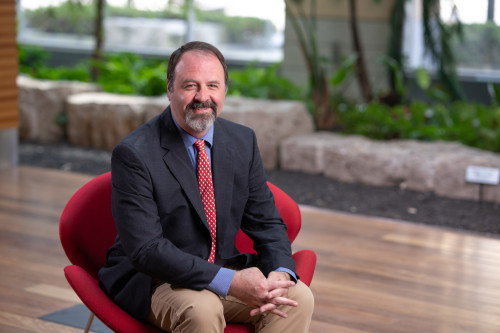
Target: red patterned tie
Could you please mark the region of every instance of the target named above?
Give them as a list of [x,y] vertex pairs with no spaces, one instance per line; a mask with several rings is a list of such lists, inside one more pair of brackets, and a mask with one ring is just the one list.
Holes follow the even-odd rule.
[[210,165],[208,157],[205,148],[205,140],[197,140],[195,144],[198,150],[198,163],[197,167],[198,177],[198,183],[201,196],[210,231],[212,242],[210,255],[208,261],[213,263],[215,258],[216,238],[216,215],[214,193]]

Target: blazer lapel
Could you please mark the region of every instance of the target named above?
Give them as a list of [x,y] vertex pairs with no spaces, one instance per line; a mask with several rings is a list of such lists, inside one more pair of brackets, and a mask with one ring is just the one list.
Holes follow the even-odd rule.
[[230,211],[233,189],[233,179],[234,169],[232,156],[234,156],[230,144],[226,139],[225,130],[222,124],[216,121],[214,125],[214,141],[212,155],[212,167],[215,199],[218,228],[219,228],[219,222],[222,222],[222,218],[225,217],[230,216]]
[[163,158],[164,162],[178,182],[197,213],[208,229],[208,224],[200,195],[196,176],[193,171],[193,167],[181,137],[175,124],[172,119],[169,106],[164,114],[164,120],[160,124],[161,145],[167,151]]

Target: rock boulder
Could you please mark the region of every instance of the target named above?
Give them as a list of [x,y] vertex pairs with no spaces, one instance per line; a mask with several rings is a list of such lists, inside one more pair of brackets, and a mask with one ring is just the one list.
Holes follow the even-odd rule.
[[[375,141],[359,136],[344,136],[332,133],[318,132],[317,133],[294,136],[289,138],[282,143],[280,151],[280,164],[282,169],[322,174],[328,177],[342,181],[363,183],[368,185],[387,186],[398,186],[405,189],[428,192],[433,192],[438,195],[464,199],[479,200],[480,190],[480,184],[466,182],[465,177],[467,166],[478,166],[500,168],[500,155],[490,152],[465,146],[454,142],[422,142],[409,140]],[[500,185],[483,185],[483,200],[496,202],[500,202]]]
[[64,136],[64,127],[59,123],[57,118],[64,115],[65,111],[65,104],[67,97],[73,94],[92,91],[98,91],[100,88],[96,85],[87,83],[72,81],[58,81],[33,79],[25,76],[18,76],[17,81],[19,92],[20,123],[19,130],[19,135],[21,139],[29,141],[37,141],[45,143],[51,143],[60,141]]

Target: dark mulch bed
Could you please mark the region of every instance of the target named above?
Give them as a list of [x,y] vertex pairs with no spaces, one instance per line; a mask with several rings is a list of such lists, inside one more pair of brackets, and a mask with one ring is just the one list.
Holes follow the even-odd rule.
[[[280,187],[299,203],[328,209],[371,216],[375,216],[464,230],[495,237],[500,234],[500,204],[485,202],[452,199],[436,196],[432,194],[406,190],[394,187],[377,187],[336,181],[319,175],[313,175],[297,172],[291,172],[279,170],[267,171],[268,179]],[[20,164],[37,166],[96,175],[106,172],[110,170],[110,153],[106,151],[73,147],[66,144],[56,144],[52,145],[28,143],[20,143]]]

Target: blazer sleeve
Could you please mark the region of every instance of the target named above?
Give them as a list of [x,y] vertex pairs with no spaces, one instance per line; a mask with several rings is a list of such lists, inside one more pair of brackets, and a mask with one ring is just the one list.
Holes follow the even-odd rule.
[[184,287],[199,290],[206,288],[221,268],[193,255],[185,252],[176,247],[171,241],[164,237],[157,206],[152,178],[144,159],[138,151],[137,147],[121,143],[114,150],[112,156],[112,209],[118,233],[118,240],[129,259],[138,271],[167,282],[175,286]]
[[248,187],[248,198],[243,215],[241,227],[243,232],[247,234],[254,242],[254,248],[258,254],[259,266],[266,276],[281,266],[295,272],[295,263],[292,257],[291,243],[288,238],[286,225],[281,218],[275,204],[274,198],[272,193],[267,185],[265,173],[259,150],[254,132],[252,130],[253,138],[252,137],[253,146],[252,157],[249,170]]

